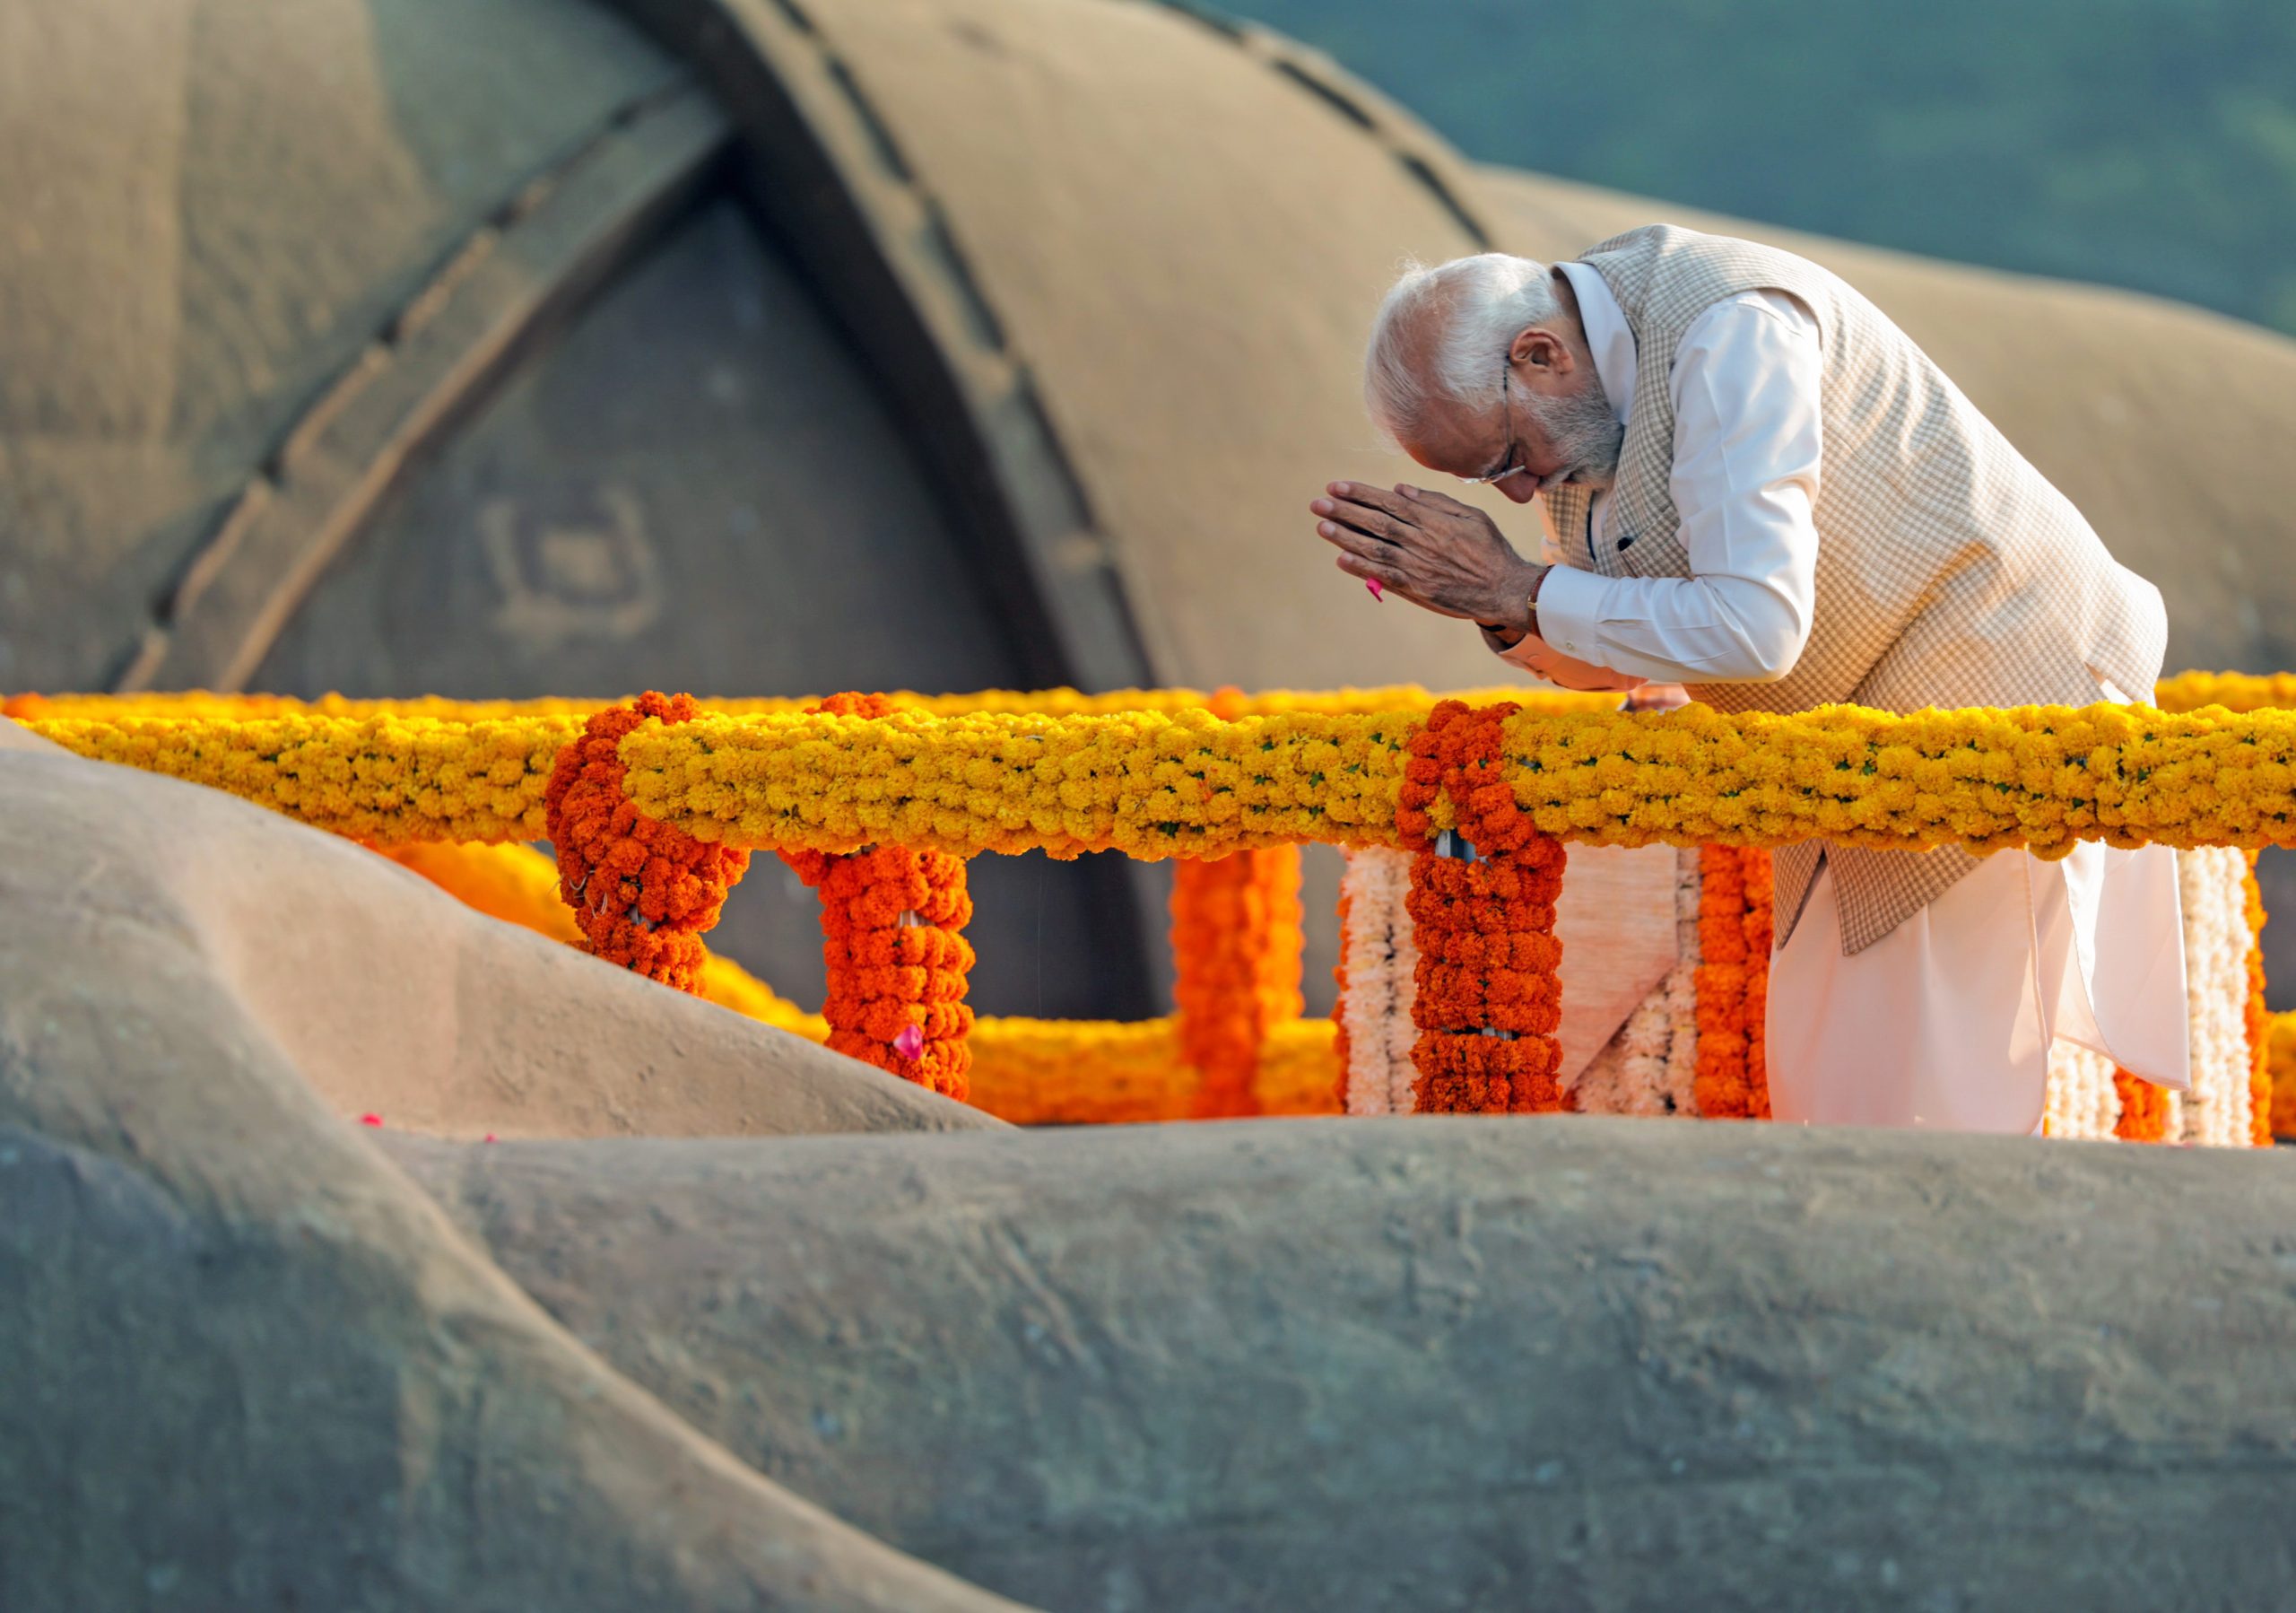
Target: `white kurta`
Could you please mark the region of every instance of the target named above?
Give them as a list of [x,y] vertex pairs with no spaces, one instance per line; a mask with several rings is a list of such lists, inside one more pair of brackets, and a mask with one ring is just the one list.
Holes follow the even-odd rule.
[[[1790,943],[1773,957],[1768,996],[1767,1060],[1773,1115],[1778,1120],[2031,1132],[2040,1120],[2051,1039],[2085,1045],[2148,1080],[2185,1090],[2190,1083],[2182,927],[2173,850],[2160,846],[2125,851],[2089,842],[2057,864],[2020,852],[2001,852],[1877,944],[1844,957],[1830,869],[1821,871]],[[1677,418],[1671,486],[1693,574],[1690,579],[1609,579],[1570,566],[1550,526],[1542,547],[1552,563],[1537,604],[1541,636],[1498,650],[1503,658],[1570,687],[1631,689],[1646,681],[1723,682],[1775,677],[1792,665],[1807,636],[1819,539],[1811,513],[1822,472],[1817,327],[1790,297],[1757,292],[1717,303],[1687,331],[1667,379]],[[1633,335],[1606,283],[1585,266],[1565,264],[1604,391],[1623,423],[1639,382]],[[1602,536],[1609,500],[1596,499],[1593,536]]]

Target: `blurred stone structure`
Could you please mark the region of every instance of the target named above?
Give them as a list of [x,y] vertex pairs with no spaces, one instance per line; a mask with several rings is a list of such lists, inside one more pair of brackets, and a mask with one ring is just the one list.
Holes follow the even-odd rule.
[[[1310,51],[1175,4],[1089,0],[242,0],[196,8],[85,0],[0,16],[0,689],[250,687],[301,694],[613,695],[646,686],[740,694],[1007,684],[1490,683],[1496,672],[1473,637],[1412,611],[1378,609],[1324,561],[1300,506],[1330,475],[1403,476],[1371,444],[1357,400],[1356,362],[1367,315],[1398,260],[1498,248],[1552,258],[1658,214],[1779,240],[1839,267],[1892,311],[2170,600],[2173,666],[2296,667],[2296,569],[2281,559],[2296,500],[2296,343],[2145,299],[1926,264],[1465,163],[1409,117]],[[987,859],[976,870],[978,1001],[996,1012],[1152,1013],[1162,925],[1153,872]],[[719,934],[727,949],[802,998],[818,985],[811,902],[760,870]]]

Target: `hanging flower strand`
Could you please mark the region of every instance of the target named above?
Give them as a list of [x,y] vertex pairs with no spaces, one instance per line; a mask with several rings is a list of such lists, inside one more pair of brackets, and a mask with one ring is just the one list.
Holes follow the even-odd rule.
[[1232,853],[1214,861],[1182,860],[1176,865],[1171,908],[1176,1004],[1182,1055],[1202,1077],[1192,1112],[1199,1119],[1258,1114],[1257,1086],[1264,1047],[1277,1026],[1296,1021],[1301,1014],[1302,922],[1300,853],[1296,846]]
[[[822,1012],[831,1028],[829,1047],[961,1102],[968,1096],[973,1010],[963,1002],[975,953],[960,933],[972,914],[963,859],[943,852],[881,845],[842,856],[805,850],[781,851],[782,859],[820,894],[828,991]],[[876,719],[896,709],[887,696],[848,693],[823,702],[822,714]]]
[[707,954],[700,937],[718,922],[726,896],[749,867],[749,852],[700,841],[646,814],[627,796],[620,743],[650,719],[665,725],[691,721],[700,713],[692,697],[649,692],[631,702],[594,714],[555,759],[544,794],[547,830],[557,853],[561,893],[582,930],[582,950],[676,989],[699,994]]
[[1698,1040],[1694,1087],[1697,1113],[1709,1119],[1769,1119],[1770,1112],[1766,1074],[1765,1030],[1771,925],[1770,856],[1762,850],[1709,845],[1700,851],[1700,882],[1699,934],[1700,958],[1695,976]]
[[[1518,709],[1508,702],[1481,709],[1445,701],[1413,737],[1396,820],[1406,843],[1418,847],[1407,904],[1420,952],[1412,1016],[1422,1033],[1413,1050],[1415,1110],[1420,1112],[1550,1112],[1572,1108],[1572,1099],[1558,1085],[1561,948],[1553,929],[1564,866],[1562,844],[1535,829],[1517,805],[1504,769],[1504,723]],[[1430,810],[1440,794],[1450,798],[1457,829],[1434,844]]]

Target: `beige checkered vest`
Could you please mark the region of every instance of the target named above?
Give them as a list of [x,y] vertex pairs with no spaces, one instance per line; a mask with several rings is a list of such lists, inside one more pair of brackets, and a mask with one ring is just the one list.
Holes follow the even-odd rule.
[[[2023,458],[1909,337],[1854,289],[1815,264],[1780,250],[1662,224],[1619,234],[1582,255],[1615,294],[1636,340],[1639,378],[1625,432],[1605,545],[1593,542],[1588,491],[1567,486],[1542,495],[1565,560],[1606,576],[1688,577],[1690,566],[1670,489],[1674,421],[1667,375],[1684,332],[1713,303],[1752,290],[1782,290],[1814,316],[1822,342],[1822,459],[1814,519],[1820,537],[1812,632],[1797,663],[1777,683],[1695,685],[1692,696],[1723,711],[1796,711],[1839,702],[1888,710],[2094,702],[2102,681],[2144,699],[2153,686],[2166,647],[2166,617],[2158,590],[2116,562],[2075,508]],[[1778,945],[1793,931],[1822,857],[1832,866],[1845,954],[1877,942],[1977,865],[1957,847],[1918,855],[1810,842],[1780,850],[1774,860]]]

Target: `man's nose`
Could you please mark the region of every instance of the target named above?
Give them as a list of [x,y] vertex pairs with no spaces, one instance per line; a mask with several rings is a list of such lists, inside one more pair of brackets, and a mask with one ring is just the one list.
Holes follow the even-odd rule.
[[1509,478],[1497,484],[1507,498],[1519,505],[1530,503],[1535,496],[1537,489],[1535,479],[1526,474]]

